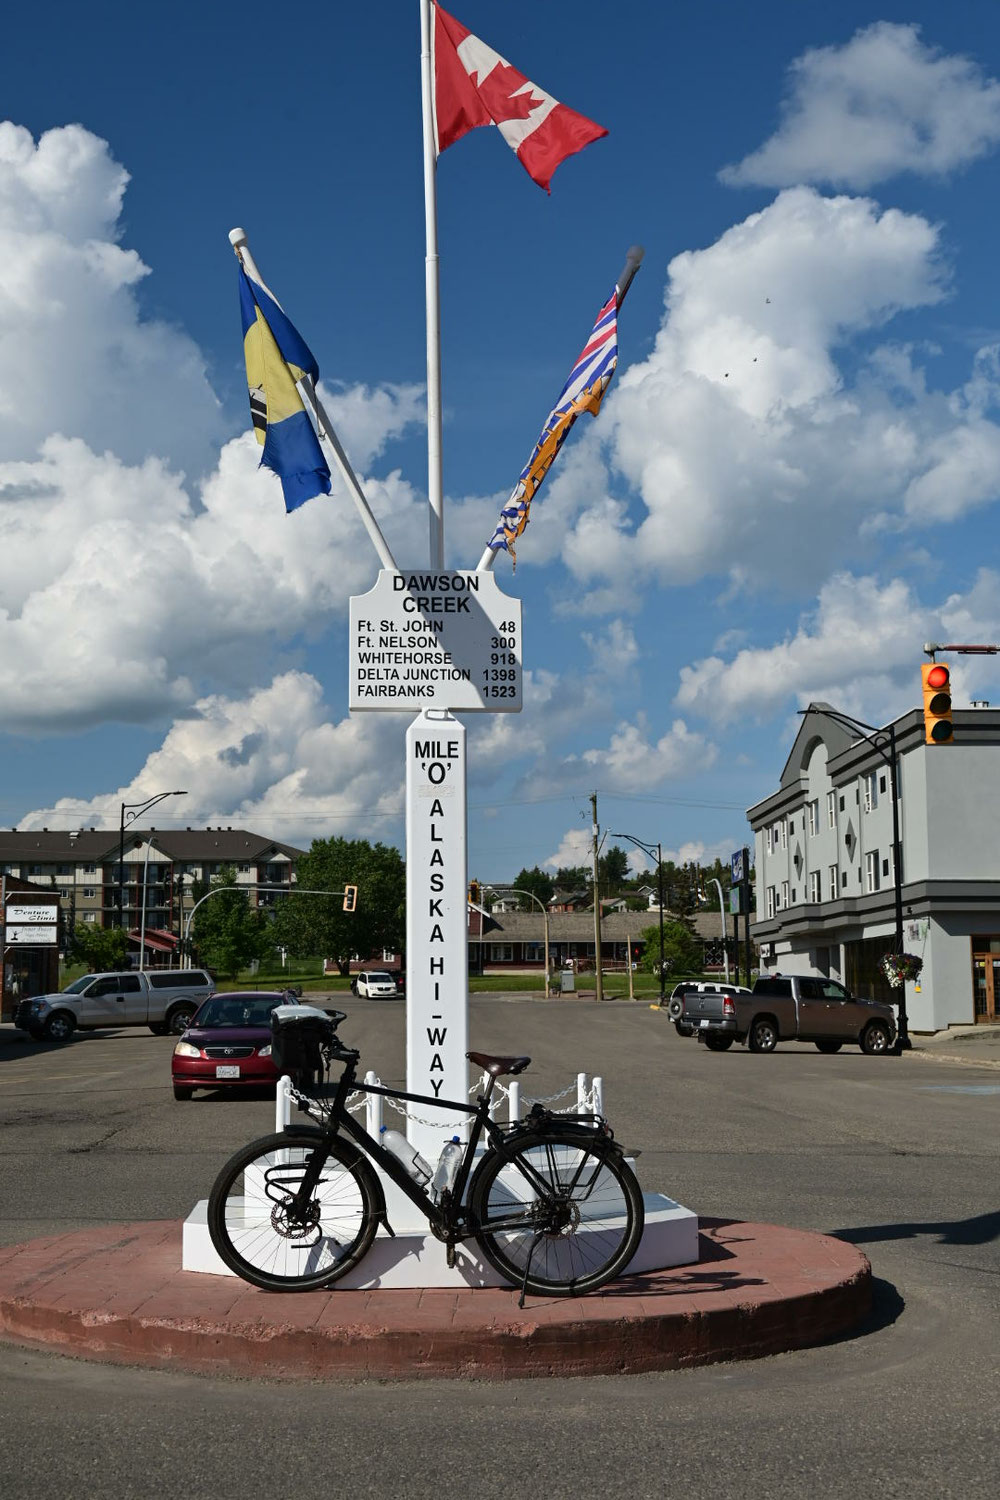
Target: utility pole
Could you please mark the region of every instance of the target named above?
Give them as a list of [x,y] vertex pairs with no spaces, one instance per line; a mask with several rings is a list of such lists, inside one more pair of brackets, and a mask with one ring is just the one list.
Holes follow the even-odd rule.
[[597,820],[597,796],[596,791],[590,798],[592,810],[592,853],[595,943],[595,1000],[603,1001],[603,981],[601,963],[601,924],[598,876],[599,842],[599,828]]

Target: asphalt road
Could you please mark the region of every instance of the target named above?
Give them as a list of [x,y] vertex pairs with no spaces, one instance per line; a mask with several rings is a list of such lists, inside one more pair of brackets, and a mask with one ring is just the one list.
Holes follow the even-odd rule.
[[[521,1382],[245,1383],[87,1364],[0,1346],[0,1489],[6,1500],[89,1491],[92,1496],[236,1496],[291,1487],[330,1496],[505,1496],[529,1490],[557,1500],[615,1500],[619,1497],[893,1497],[973,1500],[996,1492],[997,1333],[1000,1328],[1000,1070],[909,1057],[869,1059],[855,1050],[824,1058],[811,1048],[785,1047],[773,1055],[715,1054],[676,1037],[666,1018],[643,1004],[475,999],[470,1018],[471,1045],[487,1050],[527,1052],[536,1060],[522,1081],[524,1095],[550,1095],[582,1070],[604,1076],[606,1109],[620,1139],[639,1151],[643,1186],[668,1192],[702,1214],[790,1224],[841,1235],[866,1250],[879,1282],[871,1324],[833,1345],[755,1362],[638,1377]],[[241,1142],[271,1128],[272,1102],[204,1095],[176,1104],[169,1089],[170,1040],[132,1031],[78,1037],[62,1050],[34,1046],[3,1027],[0,1035],[0,1243],[92,1223],[182,1217],[207,1190],[220,1163]],[[403,1006],[347,999],[343,1033],[386,1081],[403,1081]]]

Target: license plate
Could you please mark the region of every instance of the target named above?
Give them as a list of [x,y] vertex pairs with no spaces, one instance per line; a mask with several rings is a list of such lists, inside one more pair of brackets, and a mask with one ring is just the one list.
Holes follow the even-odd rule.
[[220,1079],[231,1079],[240,1077],[240,1067],[237,1065],[217,1065],[215,1071],[216,1077]]
[[709,1019],[702,1019],[699,1023],[700,1027],[704,1029],[709,1027],[711,1023]]

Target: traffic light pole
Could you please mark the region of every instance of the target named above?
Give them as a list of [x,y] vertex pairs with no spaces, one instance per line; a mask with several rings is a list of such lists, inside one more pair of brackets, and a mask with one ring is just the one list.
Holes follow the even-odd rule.
[[[832,719],[848,728],[859,731],[862,736],[889,765],[893,826],[894,921],[895,929],[895,952],[901,954],[903,950],[902,857],[900,836],[896,730],[893,722],[884,728],[875,727],[835,710],[811,705],[807,709],[798,711],[801,716],[811,713]],[[909,1035],[904,982],[899,988],[897,1039],[894,1050],[897,1056],[913,1047]],[[888,738],[888,746],[879,740],[875,736]]]

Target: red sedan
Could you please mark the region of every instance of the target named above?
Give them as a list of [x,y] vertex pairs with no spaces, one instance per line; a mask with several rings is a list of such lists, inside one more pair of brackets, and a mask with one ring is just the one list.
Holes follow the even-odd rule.
[[299,996],[291,992],[231,992],[215,994],[202,1004],[173,1050],[171,1066],[174,1097],[178,1100],[190,1100],[195,1088],[216,1089],[243,1089],[274,1085],[279,1075],[272,1060],[270,1017],[275,1006],[298,1002]]

